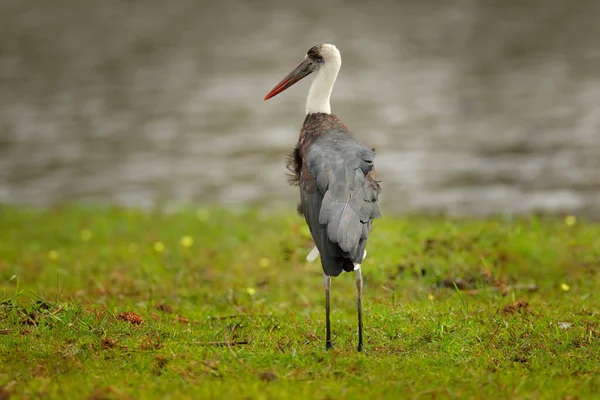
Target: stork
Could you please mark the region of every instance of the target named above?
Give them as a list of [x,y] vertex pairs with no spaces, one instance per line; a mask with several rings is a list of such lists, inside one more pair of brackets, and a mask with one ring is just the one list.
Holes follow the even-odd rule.
[[265,96],[265,100],[272,98],[310,74],[315,72],[315,77],[310,87],[306,105],[306,115],[297,145],[288,158],[288,168],[293,174],[291,181],[300,187],[300,204],[298,210],[303,215],[310,230],[315,246],[306,259],[311,262],[320,254],[324,274],[326,321],[326,349],[332,348],[330,321],[330,296],[331,278],[340,275],[342,271],[355,271],[356,277],[358,321],[358,352],[363,350],[362,297],[362,282],[361,265],[366,255],[366,246],[373,219],[382,217],[378,201],[380,186],[375,177],[374,162],[375,152],[359,143],[340,119],[331,113],[330,98],[342,61],[339,50],[333,44],[320,44],[309,49],[303,61]]

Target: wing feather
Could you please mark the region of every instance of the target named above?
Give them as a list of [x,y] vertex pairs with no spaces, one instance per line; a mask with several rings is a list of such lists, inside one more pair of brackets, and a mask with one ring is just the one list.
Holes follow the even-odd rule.
[[[309,147],[306,162],[307,174],[311,178],[303,177],[302,198],[304,213],[316,243],[320,251],[324,268],[328,274],[326,266],[328,257],[332,260],[343,258],[356,263],[362,262],[366,241],[373,219],[381,216],[378,200],[380,189],[378,183],[373,179],[372,174],[375,152],[363,146],[344,131],[333,131],[317,140]],[[333,275],[338,275],[342,270],[334,271]]]

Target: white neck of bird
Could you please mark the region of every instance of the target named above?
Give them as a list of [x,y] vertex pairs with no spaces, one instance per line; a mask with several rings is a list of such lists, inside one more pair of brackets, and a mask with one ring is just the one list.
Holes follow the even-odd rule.
[[341,57],[337,56],[325,62],[322,67],[318,70],[314,79],[310,87],[306,105],[306,113],[324,113],[331,114],[330,98],[341,64]]

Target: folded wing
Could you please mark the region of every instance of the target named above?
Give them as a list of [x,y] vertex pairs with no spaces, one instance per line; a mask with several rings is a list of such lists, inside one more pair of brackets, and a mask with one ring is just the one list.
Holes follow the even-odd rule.
[[353,139],[346,131],[333,131],[317,140],[309,147],[301,179],[301,191],[302,209],[322,259],[323,268],[328,275],[337,276],[344,270],[351,271],[356,263],[362,262],[367,239],[373,219],[381,217],[378,199],[380,188],[374,177],[373,164],[376,152],[365,147]]

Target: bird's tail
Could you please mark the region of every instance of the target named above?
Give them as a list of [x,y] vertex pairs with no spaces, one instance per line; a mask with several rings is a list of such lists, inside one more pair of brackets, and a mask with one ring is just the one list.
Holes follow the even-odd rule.
[[343,271],[350,272],[354,271],[354,264],[352,260],[347,258],[340,257],[336,257],[329,255],[324,255],[321,252],[321,261],[324,272],[326,275],[334,277],[340,275]]

